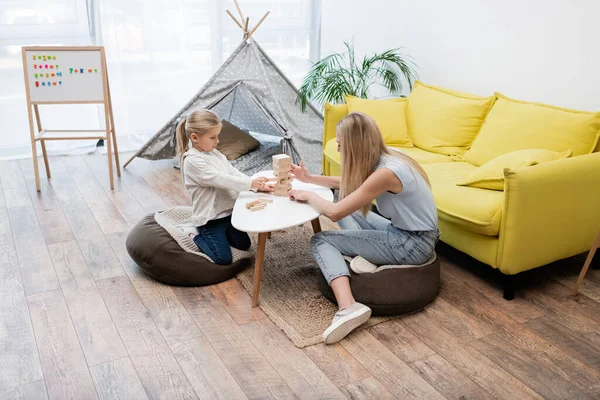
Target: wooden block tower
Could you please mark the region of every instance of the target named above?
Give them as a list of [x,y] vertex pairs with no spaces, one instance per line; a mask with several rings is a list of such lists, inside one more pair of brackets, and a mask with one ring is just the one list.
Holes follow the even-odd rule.
[[273,172],[276,179],[276,183],[274,187],[274,194],[277,196],[287,196],[289,191],[292,186],[292,178],[289,173],[291,166],[291,159],[288,155],[280,154],[273,156]]

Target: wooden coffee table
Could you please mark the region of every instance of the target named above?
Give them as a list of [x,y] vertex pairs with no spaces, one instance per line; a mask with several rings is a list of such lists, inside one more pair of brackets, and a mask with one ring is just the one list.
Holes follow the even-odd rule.
[[[251,191],[245,191],[240,193],[234,206],[232,217],[232,225],[238,230],[249,233],[258,233],[258,243],[255,266],[252,299],[252,307],[257,307],[260,288],[266,244],[267,239],[271,232],[277,231],[301,225],[311,220],[314,233],[321,232],[319,220],[320,213],[309,204],[293,201],[286,197],[275,196],[267,193],[255,193]],[[331,189],[294,180],[291,188],[315,192],[326,200],[333,201],[333,194]],[[264,209],[257,211],[251,211],[245,207],[247,203],[260,198],[271,199],[274,203],[269,203]],[[264,171],[253,175],[253,179],[260,176],[273,177],[273,171]]]

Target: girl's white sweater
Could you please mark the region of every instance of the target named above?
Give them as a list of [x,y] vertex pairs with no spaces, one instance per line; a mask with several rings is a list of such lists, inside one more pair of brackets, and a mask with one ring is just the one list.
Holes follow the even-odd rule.
[[250,190],[252,181],[250,177],[242,173],[232,166],[224,155],[217,150],[205,152],[192,148],[182,155],[181,169],[186,190],[190,193],[192,204],[192,217],[179,225],[183,227],[197,227],[202,226],[224,212],[232,209],[239,193],[245,190]]

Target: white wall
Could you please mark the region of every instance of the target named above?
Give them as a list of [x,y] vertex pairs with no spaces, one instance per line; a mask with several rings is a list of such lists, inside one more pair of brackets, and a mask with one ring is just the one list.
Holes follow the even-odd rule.
[[358,55],[403,46],[403,52],[414,57],[422,81],[482,95],[488,95],[498,91],[515,98],[586,110],[600,110],[600,0],[350,0],[323,0],[322,5],[322,32],[321,57],[333,51],[343,51],[343,40],[353,41]]

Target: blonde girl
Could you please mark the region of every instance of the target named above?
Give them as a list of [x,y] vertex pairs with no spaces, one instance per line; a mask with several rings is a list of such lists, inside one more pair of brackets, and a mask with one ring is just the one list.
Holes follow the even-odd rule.
[[214,112],[207,110],[199,110],[193,112],[177,126],[178,153],[184,185],[191,197],[193,210],[192,217],[184,222],[180,227],[189,232],[198,248],[217,264],[231,264],[232,258],[230,246],[242,250],[247,250],[251,244],[249,236],[233,227],[231,223],[232,209],[239,192],[246,190],[273,191],[272,187],[266,185],[267,178],[252,179],[232,166],[224,155],[217,150],[222,124],[219,118]]
[[[332,203],[311,192],[293,190],[289,192],[290,199],[309,202],[322,214],[339,224],[341,230],[324,232],[314,235],[311,241],[311,248],[316,261],[334,292],[339,308],[330,327],[323,334],[324,343],[335,343],[369,319],[371,312],[370,308],[355,301],[351,291],[350,274],[343,255],[355,257],[350,268],[356,269],[354,263],[382,265],[387,264],[422,264],[432,256],[439,236],[437,211],[426,173],[413,159],[402,153],[390,152],[384,144],[376,123],[367,114],[351,113],[339,122],[336,128],[336,137],[341,158],[341,177],[312,176],[303,165],[291,167],[296,179],[340,190],[340,202]],[[383,217],[368,210],[375,199],[377,207]]]

